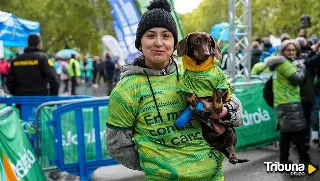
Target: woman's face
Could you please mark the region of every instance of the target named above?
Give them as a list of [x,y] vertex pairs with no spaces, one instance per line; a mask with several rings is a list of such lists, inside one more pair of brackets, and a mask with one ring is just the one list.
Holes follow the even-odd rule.
[[146,33],[142,36],[141,43],[141,48],[143,53],[145,57],[145,63],[147,67],[154,69],[164,69],[168,64],[171,56],[174,50],[174,38],[171,32],[164,28],[152,28],[145,32]]
[[292,58],[290,59],[296,58],[296,54],[297,54],[295,45],[291,44],[289,44],[289,46],[288,44],[284,50],[284,56],[287,58]]

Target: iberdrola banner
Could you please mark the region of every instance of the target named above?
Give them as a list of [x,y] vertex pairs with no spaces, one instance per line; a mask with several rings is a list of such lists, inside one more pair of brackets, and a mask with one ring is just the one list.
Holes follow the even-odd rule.
[[[263,91],[264,85],[262,82],[261,84],[257,84],[247,85],[250,87],[245,87],[240,91],[235,91],[236,96],[238,97],[241,102],[243,109],[243,125],[236,128],[236,130],[238,137],[238,142],[236,146],[236,150],[239,151],[247,150],[257,148],[271,144],[279,140],[279,131],[276,130],[277,123],[275,114],[274,109],[268,106],[265,101],[263,97]],[[234,87],[234,90],[241,90],[236,87]]]
[[41,167],[27,138],[25,132],[24,132],[20,123],[20,120],[17,115],[11,107],[6,107],[0,111],[0,172],[1,170],[0,176],[2,181],[45,181],[46,179],[43,172]]

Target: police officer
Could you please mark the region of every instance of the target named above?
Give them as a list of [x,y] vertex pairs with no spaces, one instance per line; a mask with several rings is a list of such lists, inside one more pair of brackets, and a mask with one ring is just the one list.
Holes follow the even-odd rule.
[[[42,48],[41,37],[35,34],[31,34],[28,38],[28,47],[24,49],[24,53],[17,57],[12,61],[10,70],[7,79],[6,84],[10,93],[15,96],[29,96],[52,95],[58,95],[59,85],[58,76],[53,66],[53,62],[49,58],[47,54],[40,50]],[[50,88],[48,90],[48,83],[50,84]]]

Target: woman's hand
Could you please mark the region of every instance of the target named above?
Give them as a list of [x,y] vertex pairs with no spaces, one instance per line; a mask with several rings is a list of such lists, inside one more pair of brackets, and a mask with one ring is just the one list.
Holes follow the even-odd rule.
[[223,106],[222,111],[220,114],[216,114],[213,110],[213,112],[211,116],[212,119],[220,119],[227,115],[228,111],[228,110],[225,106],[224,108]]

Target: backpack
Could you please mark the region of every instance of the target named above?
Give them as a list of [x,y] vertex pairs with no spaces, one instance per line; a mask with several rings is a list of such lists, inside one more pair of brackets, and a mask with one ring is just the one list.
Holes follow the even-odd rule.
[[267,81],[264,86],[263,92],[263,96],[265,100],[268,105],[269,106],[273,108],[274,106],[274,100],[273,87],[272,83],[273,85],[273,76],[271,75],[269,79]]
[[5,60],[2,60],[0,63],[0,74],[6,74],[7,75],[9,71],[10,67],[9,63]]

